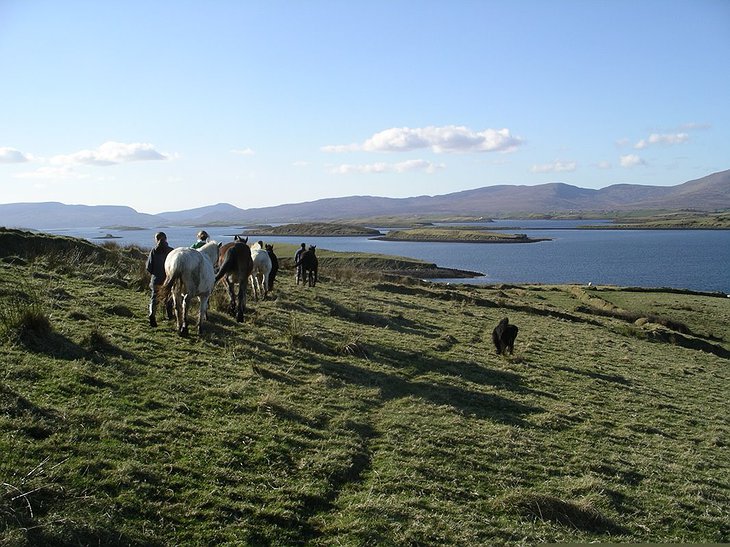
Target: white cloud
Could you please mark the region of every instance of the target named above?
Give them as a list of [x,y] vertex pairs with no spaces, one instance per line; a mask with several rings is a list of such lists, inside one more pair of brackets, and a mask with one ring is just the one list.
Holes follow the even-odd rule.
[[122,143],[110,141],[103,144],[94,150],[84,150],[68,155],[58,155],[51,158],[50,162],[55,165],[76,165],[83,164],[87,165],[106,166],[130,162],[168,159],[168,157],[154,149],[153,144],[143,143]]
[[321,147],[321,151],[329,153],[340,153],[357,151],[361,150],[361,146],[355,143],[347,145],[329,145]]
[[255,151],[249,147],[242,149],[237,149],[231,150],[232,153],[237,155],[250,156],[255,155]]
[[16,149],[7,147],[0,147],[0,163],[23,163],[31,161],[32,157]]
[[597,167],[600,169],[610,169],[612,168],[612,164],[608,161],[600,161],[599,163],[598,161]]
[[369,173],[370,174],[391,173],[422,172],[430,174],[445,168],[445,164],[437,164],[423,160],[418,159],[416,160],[409,160],[397,163],[391,163],[381,162],[369,164],[343,164],[330,169],[330,173],[335,174]]
[[626,155],[622,155],[620,158],[620,166],[628,168],[640,165],[645,165],[644,160],[635,154],[630,154]]
[[402,152],[420,149],[429,149],[436,153],[497,152],[512,152],[523,143],[522,139],[511,134],[509,129],[486,129],[480,132],[476,132],[464,126],[450,126],[438,127],[432,126],[421,128],[392,128],[384,130],[375,134],[361,144],[333,145],[322,147],[322,151],[329,152],[373,151],[380,152]]
[[644,149],[651,145],[657,144],[670,145],[674,145],[684,143],[689,140],[689,135],[683,132],[682,133],[666,134],[661,134],[653,133],[646,139],[642,139],[635,144],[634,149]]
[[572,161],[568,162],[557,161],[547,164],[533,165],[530,170],[534,173],[544,173],[567,172],[571,172],[575,171],[577,166],[576,162]]
[[703,130],[708,129],[712,127],[710,123],[694,122],[690,122],[680,126],[680,130],[685,131],[699,130]]

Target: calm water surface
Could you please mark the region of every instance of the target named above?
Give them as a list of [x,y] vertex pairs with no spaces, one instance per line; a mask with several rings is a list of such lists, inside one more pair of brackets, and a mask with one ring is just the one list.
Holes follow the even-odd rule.
[[[462,281],[472,283],[586,283],[628,286],[685,288],[696,290],[730,293],[730,230],[583,230],[575,228],[588,223],[584,221],[507,220],[486,224],[492,228],[504,227],[535,238],[546,237],[552,241],[526,244],[428,243],[378,241],[360,237],[291,237],[251,236],[250,240],[263,239],[274,244],[278,242],[296,244],[303,242],[334,251],[359,251],[417,258],[446,267],[482,272],[485,276]],[[145,230],[112,232],[119,237],[113,240],[121,245],[130,244],[151,248],[156,230]],[[171,246],[188,246],[194,242],[197,228],[185,227],[164,228]],[[78,228],[53,232],[88,239],[98,244],[104,241],[96,239],[109,231],[96,228]],[[212,239],[219,241],[230,241],[238,228],[206,228]]]

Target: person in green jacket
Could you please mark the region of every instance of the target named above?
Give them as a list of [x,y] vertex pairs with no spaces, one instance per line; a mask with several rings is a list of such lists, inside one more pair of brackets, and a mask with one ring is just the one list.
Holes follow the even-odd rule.
[[196,249],[200,248],[208,242],[209,235],[208,234],[205,230],[202,230],[198,232],[197,237],[198,238],[196,242],[192,245],[191,244],[191,248]]

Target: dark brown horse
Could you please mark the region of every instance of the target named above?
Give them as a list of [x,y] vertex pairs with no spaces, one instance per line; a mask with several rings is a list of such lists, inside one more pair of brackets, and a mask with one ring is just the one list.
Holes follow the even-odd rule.
[[[311,245],[301,256],[300,260],[294,266],[301,267],[303,286],[309,284],[310,287],[314,287],[318,279],[318,260],[315,253],[316,247],[315,245]],[[299,278],[297,278],[297,285],[299,281]]]
[[272,264],[272,268],[269,277],[269,285],[268,289],[269,291],[273,290],[275,277],[279,269],[279,265],[278,258],[275,254],[273,250],[273,245],[269,244],[265,244],[265,248],[270,258]]
[[[236,315],[237,322],[243,322],[243,315],[245,310],[246,292],[249,276],[254,268],[250,249],[247,244],[248,238],[243,239],[235,235],[235,241],[222,246],[220,250],[218,269],[215,279],[216,282],[223,278],[230,296],[230,312]],[[236,296],[235,287],[238,283],[238,293]]]

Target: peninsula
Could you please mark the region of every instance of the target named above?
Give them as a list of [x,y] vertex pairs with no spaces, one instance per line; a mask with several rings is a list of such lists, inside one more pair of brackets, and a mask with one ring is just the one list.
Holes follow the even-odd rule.
[[456,243],[531,243],[550,240],[550,238],[531,238],[524,234],[511,234],[499,233],[471,228],[457,227],[441,227],[437,228],[424,227],[402,230],[393,230],[382,236],[371,238],[386,241],[442,242]]

